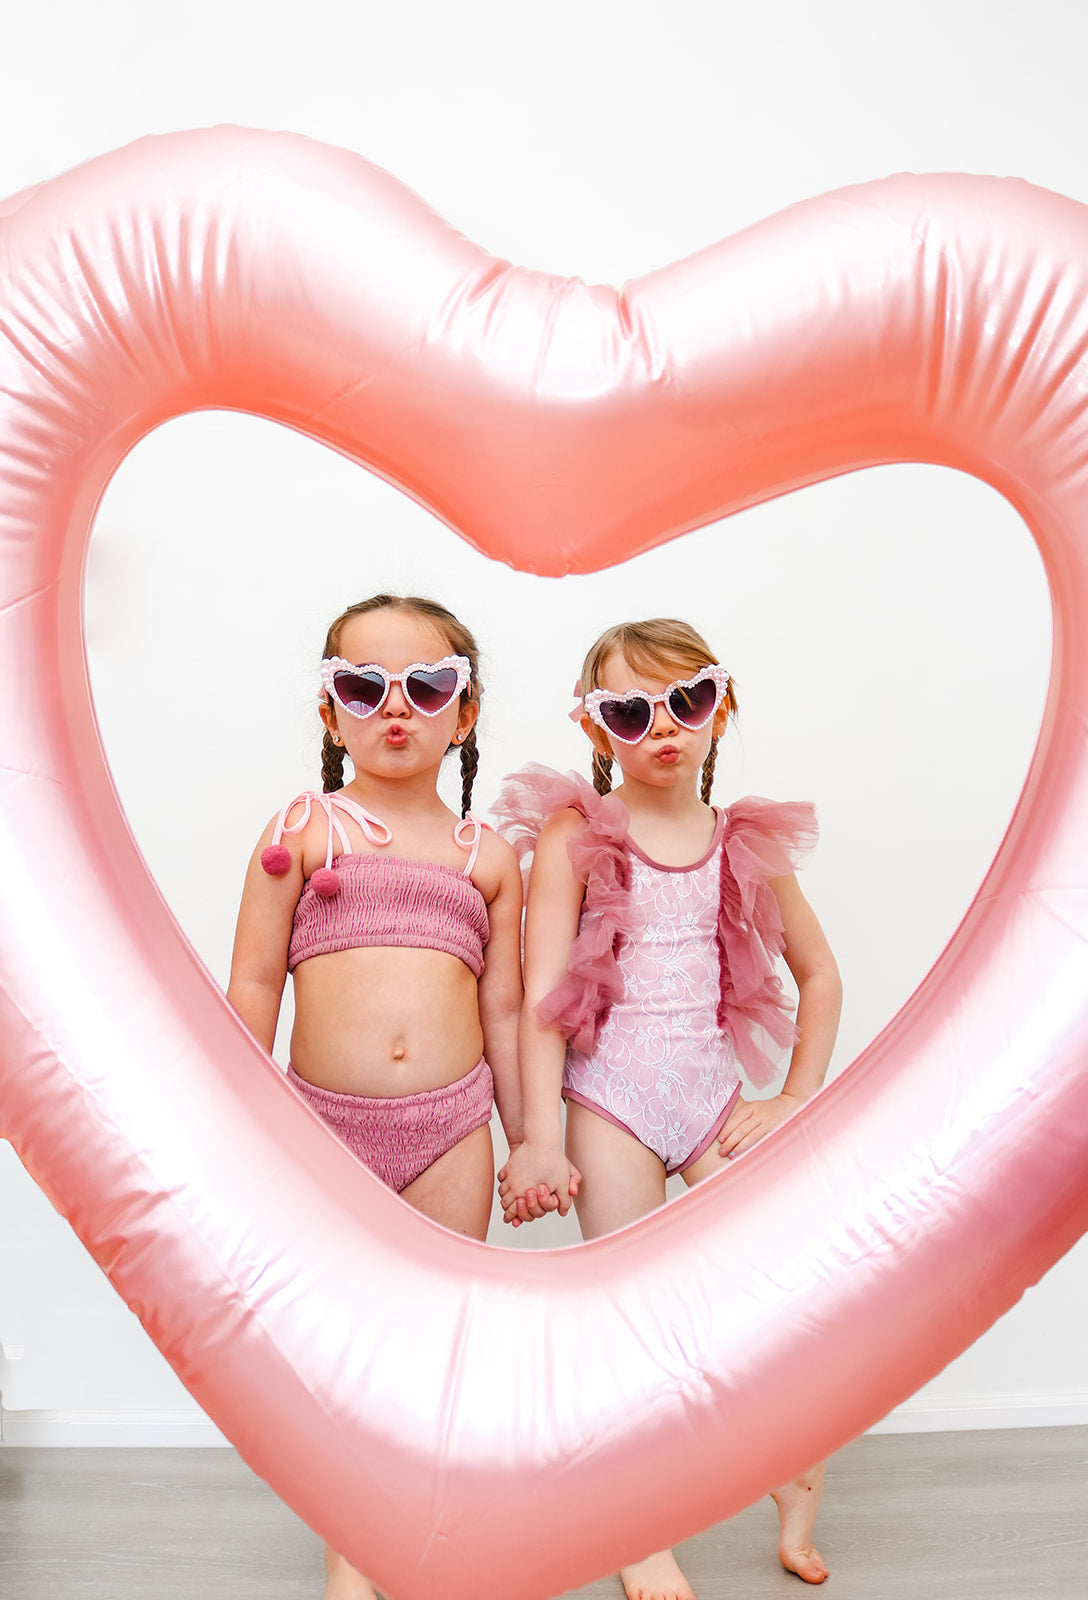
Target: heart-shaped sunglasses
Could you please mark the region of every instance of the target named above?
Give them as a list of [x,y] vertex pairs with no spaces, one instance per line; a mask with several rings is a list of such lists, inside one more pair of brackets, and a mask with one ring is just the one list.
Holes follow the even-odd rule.
[[594,689],[583,697],[584,713],[616,739],[627,744],[639,743],[648,733],[653,723],[656,706],[663,703],[672,719],[691,732],[703,727],[715,712],[729,686],[730,675],[724,667],[712,663],[690,679],[674,681],[661,695],[651,695],[644,691],[632,689],[620,696],[603,689]]
[[336,656],[322,660],[321,675],[325,689],[338,706],[356,718],[367,718],[382,707],[387,699],[392,685],[398,684],[409,706],[424,716],[433,717],[445,709],[464,689],[471,679],[471,664],[464,656],[449,656],[433,663],[415,662],[398,673],[391,673],[381,666],[373,663],[357,665]]

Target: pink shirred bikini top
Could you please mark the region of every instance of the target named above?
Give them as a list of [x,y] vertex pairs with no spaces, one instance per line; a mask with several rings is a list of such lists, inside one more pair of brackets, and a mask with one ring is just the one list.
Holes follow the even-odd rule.
[[[308,824],[314,806],[324,810],[329,823],[326,862],[309,877],[296,907],[288,955],[288,971],[313,956],[362,947],[403,947],[436,949],[461,959],[478,978],[483,970],[483,948],[490,934],[486,902],[471,878],[479,850],[482,823],[471,813],[453,827],[453,838],[470,855],[463,870],[434,862],[383,854],[393,838],[389,827],[343,794],[305,792],[288,801],[278,817],[271,844],[261,854],[262,867],[273,876],[282,875],[290,867],[291,855],[281,841],[285,835],[296,835]],[[374,852],[354,853],[339,812],[357,824]],[[301,806],[300,817],[288,826],[289,814]],[[333,860],[334,839],[340,842],[341,853]]]

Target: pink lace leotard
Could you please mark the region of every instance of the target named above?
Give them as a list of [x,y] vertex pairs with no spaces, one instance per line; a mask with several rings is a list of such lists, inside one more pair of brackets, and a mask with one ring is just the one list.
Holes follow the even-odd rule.
[[[483,950],[489,936],[487,905],[471,877],[479,849],[481,823],[471,813],[453,829],[455,842],[469,853],[464,869],[382,853],[393,840],[389,827],[344,795],[304,792],[281,810],[271,844],[261,855],[266,872],[279,876],[291,863],[281,840],[304,829],[314,809],[324,810],[328,825],[326,861],[305,884],[295,911],[288,956],[289,971],[317,956],[358,947],[408,947],[438,949],[462,960],[478,979],[483,970]],[[449,1149],[490,1120],[493,1101],[492,1074],[483,1057],[464,1078],[438,1088],[404,1096],[358,1096],[330,1090],[303,1079],[289,1065],[287,1080],[356,1156],[390,1187],[399,1192]],[[361,853],[353,851],[344,820],[354,823],[374,849]]]
[[508,779],[496,809],[520,856],[530,853],[545,819],[570,806],[581,812],[587,825],[568,845],[574,870],[587,890],[565,981],[542,1002],[537,1014],[568,1037],[563,1095],[620,1125],[658,1155],[670,1173],[689,1167],[714,1142],[740,1091],[739,1063],[756,1086],[768,1084],[775,1070],[766,1044],[788,1045],[796,1035],[774,964],[782,949],[782,924],[769,879],[790,872],[816,839],[813,807],[749,798],[719,812],[711,845],[701,860],[679,868],[654,862],[629,838],[627,811],[615,796],[600,796],[581,777],[532,766]]

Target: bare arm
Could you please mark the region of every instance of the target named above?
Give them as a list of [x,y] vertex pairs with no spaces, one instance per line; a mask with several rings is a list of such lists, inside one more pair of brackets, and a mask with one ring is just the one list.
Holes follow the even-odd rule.
[[258,843],[247,869],[235,936],[227,998],[245,1024],[270,1054],[273,1048],[281,1000],[287,973],[287,957],[294,913],[303,885],[302,851],[293,848],[291,866],[282,877],[271,877],[259,862],[262,849],[271,841],[274,822],[270,822]]
[[485,966],[478,985],[480,1018],[486,1055],[494,1076],[496,1101],[506,1137],[512,1149],[524,1138],[521,1086],[518,1069],[518,1025],[522,1002],[522,984],[520,946],[522,899],[521,875],[514,852],[506,842],[490,834],[490,847],[500,859],[500,887],[488,905],[490,935],[485,954]]
[[566,977],[585,887],[574,875],[566,847],[568,839],[585,825],[579,813],[567,810],[544,825],[535,851],[528,898],[525,941],[525,998],[519,1031],[525,1140],[499,1174],[499,1191],[506,1221],[528,1220],[527,1213],[516,1204],[534,1189],[544,1197],[541,1207],[530,1204],[528,1215],[541,1215],[543,1210],[558,1209],[565,1216],[580,1179],[562,1149],[561,1093],[566,1044],[561,1034],[542,1025],[537,1016],[537,1004]]
[[749,1148],[819,1090],[825,1078],[837,1034],[843,988],[836,963],[818,920],[803,894],[793,874],[770,880],[782,917],[785,940],[785,959],[798,988],[797,1024],[799,1035],[780,1094],[766,1100],[738,1101],[718,1140],[722,1155],[735,1155]]
[[785,959],[799,990],[797,1021],[799,1036],[782,1091],[801,1103],[807,1100],[822,1086],[831,1059],[841,1014],[842,986],[838,968],[820,924],[793,874],[771,881],[783,921],[785,936]]

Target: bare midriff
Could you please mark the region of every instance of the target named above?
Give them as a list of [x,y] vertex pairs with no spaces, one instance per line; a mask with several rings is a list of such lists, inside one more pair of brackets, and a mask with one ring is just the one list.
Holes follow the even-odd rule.
[[442,1087],[463,1077],[474,1067],[483,1052],[476,977],[457,957],[429,948],[355,948],[313,957],[299,964],[294,973],[295,1014],[290,1059],[297,1075],[334,1092],[372,1096],[397,1096]]

